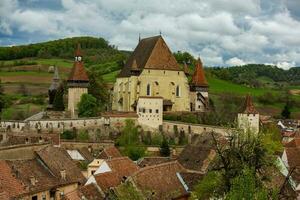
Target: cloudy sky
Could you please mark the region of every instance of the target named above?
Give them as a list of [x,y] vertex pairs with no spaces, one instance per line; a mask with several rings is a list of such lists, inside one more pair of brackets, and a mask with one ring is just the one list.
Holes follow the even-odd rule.
[[200,55],[206,65],[213,66],[239,65],[249,63],[264,63],[275,64],[286,69],[293,66],[300,66],[300,0],[163,0],[0,0],[0,46],[31,43],[67,37],[84,35],[103,37],[120,49],[133,50],[137,44],[139,32],[142,37],[157,35],[161,32],[172,51],[189,51],[195,56]]

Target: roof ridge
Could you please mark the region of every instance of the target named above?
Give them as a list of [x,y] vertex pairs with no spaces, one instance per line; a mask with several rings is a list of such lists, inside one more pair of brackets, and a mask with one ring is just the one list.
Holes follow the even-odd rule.
[[154,168],[158,168],[173,164],[177,164],[185,170],[187,170],[176,160],[174,161],[173,161],[162,163],[155,165],[147,166],[143,168],[140,168],[139,170],[132,174],[132,178],[133,177],[140,173],[150,170]]

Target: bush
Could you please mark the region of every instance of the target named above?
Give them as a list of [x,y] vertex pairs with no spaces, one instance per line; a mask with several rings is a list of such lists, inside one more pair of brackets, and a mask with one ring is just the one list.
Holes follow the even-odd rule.
[[64,139],[71,140],[76,138],[76,133],[73,131],[68,130],[64,131],[61,135],[61,139]]
[[78,135],[77,134],[77,139],[80,141],[88,141],[89,139],[89,135],[87,131],[80,131]]
[[127,156],[131,159],[135,161],[145,156],[145,151],[147,150],[143,147],[135,146],[126,146],[124,151],[126,155]]
[[93,117],[97,116],[98,112],[98,110],[97,99],[91,95],[89,94],[83,94],[79,103],[78,104],[78,113],[79,117]]
[[170,150],[168,142],[165,137],[164,137],[162,142],[160,146],[160,155],[163,156],[167,157],[170,156]]
[[152,136],[151,141],[151,145],[161,145],[161,144],[163,140],[163,135],[160,133],[153,133]]

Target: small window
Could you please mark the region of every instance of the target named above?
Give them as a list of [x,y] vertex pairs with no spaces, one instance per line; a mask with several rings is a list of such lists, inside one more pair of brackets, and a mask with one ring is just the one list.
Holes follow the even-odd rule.
[[143,109],[143,113],[147,112],[146,111],[144,107]]
[[159,109],[156,109],[156,113],[159,113]]
[[152,113],[152,109],[149,109],[149,113]]
[[150,84],[147,84],[147,96],[150,96],[151,94],[151,88]]
[[180,95],[180,88],[177,84],[176,91],[176,96],[179,97]]

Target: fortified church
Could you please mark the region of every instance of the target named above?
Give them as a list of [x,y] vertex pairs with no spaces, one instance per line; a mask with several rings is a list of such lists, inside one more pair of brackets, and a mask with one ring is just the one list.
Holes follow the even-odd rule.
[[[199,111],[203,112],[208,109],[208,84],[205,77],[201,60],[199,58],[196,64],[195,74],[193,74],[191,83],[189,83],[187,76],[188,71],[187,66],[182,70],[161,35],[140,40],[137,46],[118,76],[114,85],[113,94],[112,109],[118,111],[136,111],[139,99],[142,98],[151,98],[158,97],[162,98],[162,107],[163,111],[171,111],[175,112],[186,111]],[[149,105],[152,101],[148,101]]]
[[[137,122],[141,125],[157,129],[163,122],[163,112],[206,112],[209,108],[209,99],[208,90],[209,86],[204,73],[203,64],[199,57],[195,64],[195,69],[193,74],[189,74],[189,70],[186,64],[181,68],[161,35],[152,37],[141,39],[133,52],[118,75],[112,91],[112,111],[125,114],[128,113],[137,113]],[[77,118],[77,106],[80,101],[82,95],[88,93],[89,79],[84,66],[80,45],[78,45],[72,70],[67,81],[68,95],[68,105],[67,110],[72,119]],[[237,118],[238,128],[245,130],[250,130],[256,133],[259,131],[259,114],[254,107],[250,94],[246,98],[245,103]],[[53,80],[49,90],[49,108],[53,108],[54,99],[55,95],[61,86],[57,68],[55,68]],[[191,81],[187,80],[189,75],[191,75]]]

